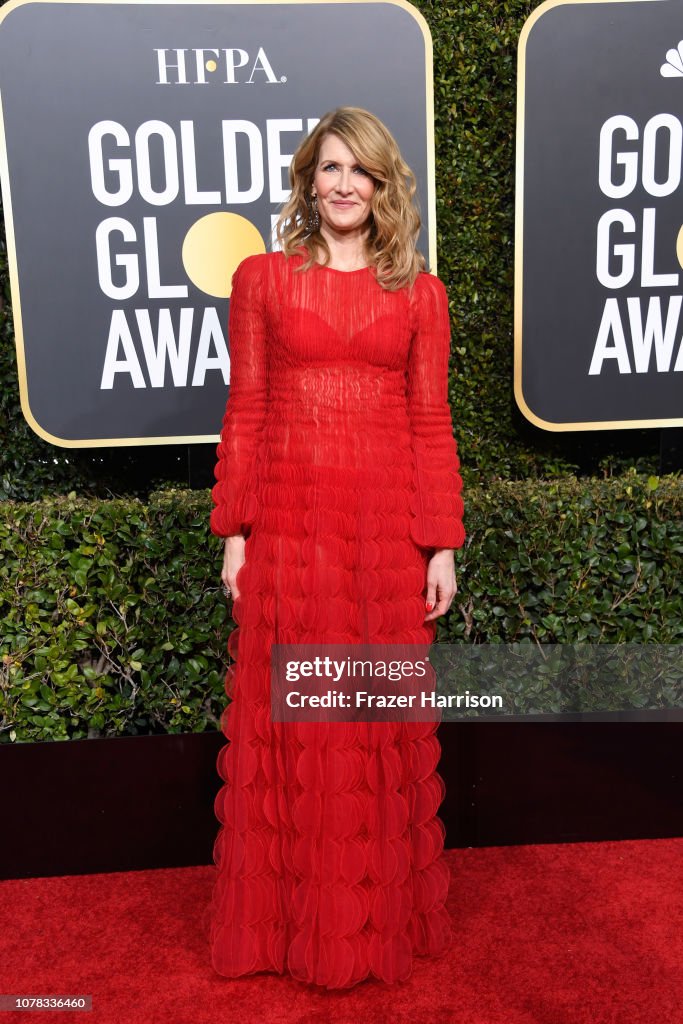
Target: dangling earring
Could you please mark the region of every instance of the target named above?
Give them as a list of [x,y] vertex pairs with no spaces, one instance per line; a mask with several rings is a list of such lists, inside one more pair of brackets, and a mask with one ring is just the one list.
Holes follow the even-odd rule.
[[312,201],[308,203],[309,209],[308,218],[306,224],[306,230],[310,233],[317,231],[320,225],[320,219],[319,215],[317,194],[311,197]]

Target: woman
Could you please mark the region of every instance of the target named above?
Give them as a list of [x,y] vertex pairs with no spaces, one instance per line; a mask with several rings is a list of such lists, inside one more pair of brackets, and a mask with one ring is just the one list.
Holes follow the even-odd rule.
[[221,825],[213,852],[218,871],[210,905],[212,964],[225,977],[271,970],[329,988],[349,988],[370,975],[389,983],[409,977],[415,955],[437,956],[449,948],[451,933],[445,904],[450,876],[442,855],[445,829],[436,812],[446,789],[436,769],[440,753],[435,722],[273,722],[270,705],[270,660],[272,643],[430,643],[456,592],[453,551],[464,543],[459,462],[447,397],[450,332],[446,291],[415,248],[421,222],[415,204],[416,182],[385,125],[362,108],[343,107],[326,114],[298,148],[290,167],[291,194],[275,229],[282,250],[249,256],[235,270],[229,317],[231,381],[215,471],[211,530],[226,540],[222,575],[237,624],[227,647],[237,663],[228,669],[226,692],[232,699],[220,723],[228,740],[216,763],[224,783],[214,805]]

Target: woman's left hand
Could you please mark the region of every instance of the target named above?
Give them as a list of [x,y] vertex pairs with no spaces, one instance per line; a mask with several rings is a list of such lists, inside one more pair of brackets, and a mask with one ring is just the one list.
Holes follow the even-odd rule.
[[[443,615],[448,611],[457,592],[457,583],[455,574],[454,555],[453,549],[440,549],[435,552],[429,562],[427,572],[427,588],[425,621],[429,621]],[[428,609],[431,602],[431,611]]]

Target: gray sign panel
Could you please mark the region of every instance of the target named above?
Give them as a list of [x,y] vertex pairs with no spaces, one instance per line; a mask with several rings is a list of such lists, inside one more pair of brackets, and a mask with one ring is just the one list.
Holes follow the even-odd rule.
[[683,425],[683,217],[681,159],[683,132],[683,20],[680,0],[589,0],[565,3],[552,0],[536,9],[523,28],[519,46],[515,321],[515,396],[521,410],[530,421],[549,430],[622,428]]
[[125,3],[10,0],[0,11],[1,174],[23,411],[32,428],[42,437],[64,447],[217,441],[229,384],[228,308],[232,271],[245,255],[270,248],[272,226],[289,193],[288,166],[297,144],[329,109],[344,105],[365,106],[387,123],[417,177],[424,227],[419,246],[435,269],[432,61],[431,39],[423,16],[405,2],[253,3]]

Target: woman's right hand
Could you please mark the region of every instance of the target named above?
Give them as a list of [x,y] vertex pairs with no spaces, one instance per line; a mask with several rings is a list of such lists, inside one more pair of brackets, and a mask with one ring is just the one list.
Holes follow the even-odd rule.
[[225,538],[224,557],[221,575],[222,583],[230,589],[233,601],[239,598],[240,594],[236,583],[238,572],[245,562],[245,539],[241,534]]

